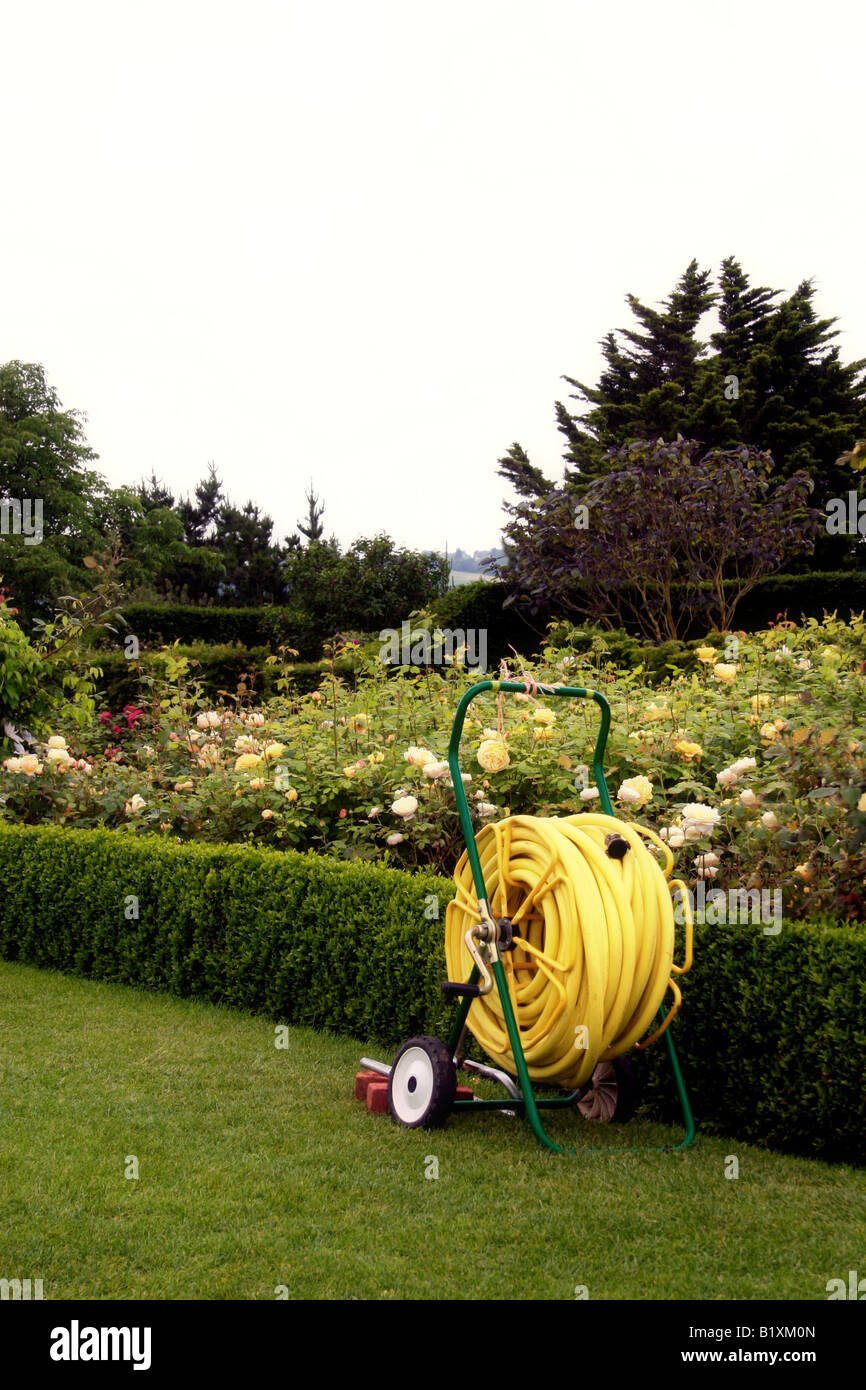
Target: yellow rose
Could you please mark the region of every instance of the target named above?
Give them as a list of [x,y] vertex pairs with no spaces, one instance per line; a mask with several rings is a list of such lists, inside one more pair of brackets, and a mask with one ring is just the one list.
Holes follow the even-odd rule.
[[534,713],[534,718],[535,722],[546,725],[550,725],[556,722],[556,715],[554,711],[545,707],[538,707]]
[[488,772],[495,773],[507,767],[510,761],[507,746],[499,739],[485,739],[479,746],[477,753],[477,759],[482,768]]
[[638,775],[623,782],[617,794],[617,799],[626,804],[633,804],[638,810],[653,798],[653,786],[650,780],[644,775]]
[[261,818],[267,820],[273,818],[274,814],[273,810],[265,808],[261,812]]
[[[570,770],[572,766],[572,759],[567,755],[561,755],[556,762],[558,766],[566,770]],[[506,809],[506,815],[510,813]]]
[[48,739],[48,743],[47,745],[49,749],[65,749],[67,745],[64,737],[60,736],[52,736]]
[[716,649],[710,646],[703,646],[695,649],[695,655],[699,661],[706,663],[714,663],[717,655]]
[[716,663],[713,668],[713,673],[718,680],[723,683],[733,683],[739,669],[737,665],[729,663]]
[[355,776],[357,769],[355,765],[343,765],[342,772],[345,777],[350,778]]
[[266,784],[266,780],[261,777],[251,778],[249,786],[251,790],[261,790],[265,788]]
[[545,725],[535,731],[535,739],[542,741],[549,741],[553,739],[554,735],[554,731],[549,725]]
[[298,791],[294,788],[290,788],[285,794],[285,798],[290,802],[296,802],[298,799]]
[[192,790],[194,785],[193,780],[187,780],[174,783],[174,790],[177,792]]
[[236,771],[243,771],[258,766],[261,760],[257,754],[250,753],[246,753],[239,756],[235,761],[234,767]]
[[35,754],[24,754],[19,761],[20,767],[18,769],[29,777],[42,772],[44,767]]
[[674,751],[678,753],[687,760],[701,757],[703,753],[701,746],[694,742],[680,739],[674,745]]
[[773,723],[767,723],[762,725],[759,732],[762,739],[768,742],[772,742],[778,739],[779,732]]
[[267,743],[264,749],[264,755],[266,759],[273,760],[278,759],[285,751],[285,746],[278,742]]
[[769,694],[763,693],[754,695],[750,699],[750,706],[755,711],[762,709],[768,708],[771,702]]

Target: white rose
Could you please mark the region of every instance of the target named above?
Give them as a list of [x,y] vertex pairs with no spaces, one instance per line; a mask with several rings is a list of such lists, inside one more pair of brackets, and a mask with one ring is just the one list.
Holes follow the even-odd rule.
[[448,762],[443,760],[426,763],[423,767],[423,775],[429,778],[437,780],[449,776],[450,770]]
[[690,803],[683,806],[681,816],[686,839],[699,838],[703,835],[711,835],[714,828],[721,820],[720,812],[704,803]]
[[416,798],[412,796],[404,796],[392,803],[391,809],[394,814],[404,819],[408,819],[415,815],[418,808],[418,802]]
[[763,825],[772,832],[776,831],[779,827],[780,823],[777,817],[773,811],[766,811],[761,818]]
[[425,748],[416,746],[410,746],[404,754],[404,759],[412,765],[416,766],[423,767],[428,763],[436,761],[435,756],[431,751]]
[[399,844],[404,840],[404,836],[399,833],[393,833],[387,837],[386,843],[390,846],[393,847]]
[[755,808],[759,803],[759,798],[751,788],[744,788],[740,794],[740,800],[743,805],[750,809]]
[[695,860],[696,867],[700,870],[705,870],[714,867],[718,867],[721,861],[717,855],[713,852],[709,852],[697,856]]

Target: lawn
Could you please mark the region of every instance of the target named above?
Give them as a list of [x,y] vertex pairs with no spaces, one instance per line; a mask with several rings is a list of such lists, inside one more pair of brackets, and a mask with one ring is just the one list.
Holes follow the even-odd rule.
[[[352,1094],[361,1053],[376,1055],[375,1044],[291,1028],[287,1048],[276,1048],[273,1023],[240,1012],[0,962],[0,1277],[42,1279],[46,1299],[273,1299],[281,1285],[296,1299],[573,1299],[578,1285],[593,1299],[826,1299],[826,1281],[863,1268],[866,1257],[866,1172],[700,1136],[685,1153],[560,1158],[539,1148],[524,1122],[495,1114],[454,1118],[439,1132],[408,1131],[368,1113]],[[629,1144],[677,1142],[679,1135],[639,1118],[623,1129],[590,1127],[562,1116],[549,1126],[559,1140]]]

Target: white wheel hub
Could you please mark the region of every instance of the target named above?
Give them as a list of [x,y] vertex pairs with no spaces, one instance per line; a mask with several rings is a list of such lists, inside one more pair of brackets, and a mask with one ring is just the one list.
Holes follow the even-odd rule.
[[402,1054],[393,1069],[391,1094],[393,1106],[398,1119],[405,1124],[412,1124],[430,1106],[434,1087],[434,1073],[431,1059],[425,1051],[418,1047],[411,1047]]

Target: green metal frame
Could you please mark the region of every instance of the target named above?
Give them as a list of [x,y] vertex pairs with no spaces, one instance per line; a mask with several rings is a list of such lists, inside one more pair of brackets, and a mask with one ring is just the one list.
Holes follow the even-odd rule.
[[[539,1114],[540,1109],[560,1109],[572,1106],[579,1097],[580,1089],[565,1097],[539,1099],[534,1094],[498,948],[494,946],[495,958],[491,967],[502,1008],[522,1096],[520,1101],[508,1099],[504,1107],[524,1111],[537,1138],[547,1148],[557,1153],[666,1152],[686,1149],[695,1138],[695,1124],[670,1030],[664,1036],[682,1110],[685,1135],[681,1142],[672,1148],[654,1146],[631,1149],[567,1149],[555,1143],[545,1132]],[[459,746],[467,710],[477,696],[488,691],[496,693],[525,693],[529,687],[525,682],[486,680],[470,686],[461,699],[456,710],[448,751],[448,758],[461,826],[479,905],[489,906],[466,794],[459,767]],[[579,687],[542,686],[543,693],[568,698],[590,698],[598,704],[601,712],[600,726],[593,756],[593,772],[604,812],[612,817],[614,813],[603,770],[603,760],[611,719],[610,704],[600,692]],[[471,996],[463,996],[447,1042],[450,1052],[456,1053],[473,1000]],[[503,1100],[455,1101],[454,1109],[503,1109]],[[476,984],[479,972],[475,965],[467,983]],[[663,1021],[666,1013],[663,1004],[658,1011]]]

